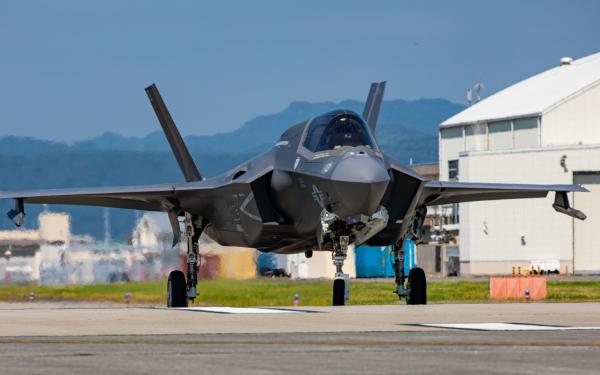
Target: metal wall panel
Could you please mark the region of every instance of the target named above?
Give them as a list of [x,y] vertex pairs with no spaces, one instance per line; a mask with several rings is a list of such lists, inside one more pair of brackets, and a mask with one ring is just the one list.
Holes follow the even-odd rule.
[[487,128],[486,123],[480,123],[478,124],[469,125],[465,127],[465,147],[466,151],[478,151],[487,150]]
[[538,121],[538,117],[533,117],[529,118],[519,119],[514,120],[513,124],[514,128],[514,148],[533,148],[539,146]]
[[600,144],[600,81],[596,85],[558,105],[553,109],[542,115],[541,136],[543,145],[599,144]]
[[498,150],[509,149],[513,148],[513,139],[511,121],[499,121],[497,122],[492,122],[488,123],[489,131],[489,150]]

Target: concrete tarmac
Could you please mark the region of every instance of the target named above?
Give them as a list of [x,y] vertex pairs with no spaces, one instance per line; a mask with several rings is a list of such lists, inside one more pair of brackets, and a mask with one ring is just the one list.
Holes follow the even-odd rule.
[[[586,327],[600,327],[600,303],[466,304],[444,304],[421,306],[392,305],[388,306],[304,307],[295,313],[259,314],[228,314],[145,307],[123,307],[83,304],[34,303],[30,304],[0,304],[0,373],[179,373],[183,372],[245,374],[296,373],[342,373],[346,374],[423,373],[598,373],[600,369],[600,330],[587,330]],[[504,331],[478,331],[429,327],[418,325],[445,323],[517,323],[516,327],[530,328],[522,324],[533,324],[546,330]],[[547,326],[575,327],[579,330],[556,329]]]

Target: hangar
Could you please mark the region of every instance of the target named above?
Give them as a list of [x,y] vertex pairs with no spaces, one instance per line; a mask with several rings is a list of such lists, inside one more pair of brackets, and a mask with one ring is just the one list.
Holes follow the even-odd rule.
[[539,265],[548,270],[558,269],[562,273],[587,273],[600,272],[600,242],[596,236],[600,231],[600,52],[577,60],[565,57],[553,68],[517,83],[475,104],[443,122],[439,127],[440,179],[475,182],[551,183],[583,184],[591,193],[570,193],[573,205],[587,214],[587,220],[581,221],[553,213],[551,205],[553,197],[512,201],[493,201],[461,204],[453,208],[453,215],[459,220],[461,274],[506,274],[511,272],[512,266],[530,267]]

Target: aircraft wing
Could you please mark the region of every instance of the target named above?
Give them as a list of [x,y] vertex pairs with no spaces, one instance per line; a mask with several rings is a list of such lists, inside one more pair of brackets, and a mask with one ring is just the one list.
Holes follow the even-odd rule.
[[168,212],[173,226],[176,224],[179,201],[186,198],[192,191],[196,194],[201,190],[210,190],[210,187],[198,186],[203,183],[193,183],[189,184],[170,184],[135,186],[84,188],[57,189],[11,191],[0,191],[0,199],[15,199],[15,209],[8,212],[8,216],[18,226],[23,225],[25,213],[24,203],[43,204],[56,204],[75,205],[98,206],[105,207]]
[[445,181],[429,181],[425,183],[421,197],[421,203],[427,206],[466,202],[507,199],[540,198],[546,197],[549,192],[555,192],[556,194],[553,206],[557,211],[579,219],[583,220],[587,217],[581,212],[569,206],[567,192],[587,192],[588,190],[579,185],[548,185],[526,184],[486,183],[453,182]]
[[123,187],[76,188],[66,189],[29,190],[15,191],[0,191],[0,199],[14,199],[19,200],[25,203],[48,204],[85,205],[144,210],[153,211],[167,211],[174,206],[171,202],[175,197],[176,186],[169,184],[156,185]]
[[196,195],[201,191],[207,192],[212,191],[212,187],[206,186],[202,183],[192,183],[188,184],[170,184],[135,186],[58,189],[11,191],[0,191],[0,199],[15,199],[15,208],[9,211],[7,215],[18,227],[24,223],[25,212],[24,203],[40,204],[57,204],[95,206],[153,211],[159,211],[168,212],[174,235],[174,244],[180,240],[178,217],[179,202],[187,197],[192,193]]

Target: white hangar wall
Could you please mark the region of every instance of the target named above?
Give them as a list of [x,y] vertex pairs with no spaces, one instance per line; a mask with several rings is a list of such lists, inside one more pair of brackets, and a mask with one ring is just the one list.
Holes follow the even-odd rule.
[[[533,260],[560,260],[561,273],[573,272],[573,254],[585,250],[574,246],[574,219],[553,210],[552,205],[554,197],[552,192],[547,198],[466,203],[460,205],[460,246],[461,272],[468,274],[510,274],[512,265],[526,265]],[[574,182],[574,175],[581,171],[600,171],[600,145],[562,147],[462,153],[459,161],[460,181],[529,183],[556,184],[570,184]],[[589,215],[600,210],[600,190],[595,189],[592,193],[575,193],[587,194],[584,207],[578,206],[578,199],[571,194],[571,199],[575,198],[574,206]],[[597,255],[590,258],[585,264],[580,262],[578,266],[582,271],[600,271],[600,247]],[[587,219],[584,223],[577,223],[578,228],[584,228],[588,236],[595,231],[591,226],[598,227],[600,220]],[[567,173],[559,162],[564,155]]]
[[541,130],[542,146],[564,145],[571,144],[600,144],[600,82],[596,82],[587,89],[567,99],[558,105],[547,111],[543,116]]

